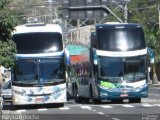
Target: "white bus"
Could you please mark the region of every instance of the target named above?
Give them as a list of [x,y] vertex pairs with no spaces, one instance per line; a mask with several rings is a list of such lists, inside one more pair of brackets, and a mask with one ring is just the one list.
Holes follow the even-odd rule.
[[12,101],[13,105],[19,105],[38,104],[42,104],[55,103],[64,106],[64,102],[66,102],[66,88],[65,65],[65,59],[66,61],[64,47],[62,39],[62,30],[60,26],[56,24],[27,24],[25,25],[21,25],[16,27],[14,32],[13,35],[13,39],[16,44],[17,50],[16,59],[16,63],[12,70]]

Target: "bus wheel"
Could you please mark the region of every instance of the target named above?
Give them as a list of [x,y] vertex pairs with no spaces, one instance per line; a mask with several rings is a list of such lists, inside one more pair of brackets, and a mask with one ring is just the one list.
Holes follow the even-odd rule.
[[74,91],[74,98],[76,103],[81,103],[82,99],[78,96],[78,90],[76,88]]
[[101,100],[100,99],[92,98],[92,103],[95,104],[100,104],[101,102]]
[[89,98],[84,98],[84,103],[89,103]]
[[14,110],[18,110],[20,107],[17,105],[12,105],[12,109]]
[[123,99],[114,99],[110,101],[113,103],[123,103]]
[[90,86],[90,97],[92,101],[93,104],[100,104],[101,102],[101,100],[93,97],[93,92],[91,84]]
[[141,98],[131,98],[130,100],[129,98],[129,103],[141,103]]
[[60,103],[59,102],[58,107],[64,107],[64,103]]
[[81,103],[82,101],[82,99],[80,97],[76,96],[75,101],[77,103]]

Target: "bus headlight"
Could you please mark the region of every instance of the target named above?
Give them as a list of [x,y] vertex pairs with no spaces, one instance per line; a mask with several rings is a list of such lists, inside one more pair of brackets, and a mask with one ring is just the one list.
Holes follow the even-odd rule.
[[98,85],[99,88],[104,90],[108,90],[108,87],[100,85]]
[[109,96],[108,95],[108,94],[103,92],[100,92],[100,96],[103,97]]
[[147,91],[143,91],[142,93],[141,91],[141,95],[148,95],[148,92]]
[[147,87],[147,84],[145,84],[143,85],[135,88],[135,89],[137,92]]
[[13,93],[21,96],[27,96],[22,92],[14,90]]

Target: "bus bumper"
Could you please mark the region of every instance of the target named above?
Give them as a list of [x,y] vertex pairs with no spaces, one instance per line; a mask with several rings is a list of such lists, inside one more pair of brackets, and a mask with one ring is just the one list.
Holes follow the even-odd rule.
[[99,95],[98,94],[99,98],[99,99],[104,100],[120,99],[124,99],[137,98],[144,98],[148,97],[148,85],[147,87],[139,89],[127,89],[121,88],[114,90],[115,89],[107,90],[99,89],[99,93],[98,91]]

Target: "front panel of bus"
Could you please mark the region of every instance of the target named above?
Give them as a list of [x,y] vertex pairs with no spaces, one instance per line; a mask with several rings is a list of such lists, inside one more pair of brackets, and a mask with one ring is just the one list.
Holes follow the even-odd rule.
[[62,41],[62,35],[59,33],[54,33],[50,32],[52,33],[32,33],[16,34],[13,36],[13,40],[14,40],[17,46],[18,53],[16,56],[17,59],[12,71],[13,75],[12,86],[12,94],[13,104],[16,105],[36,104],[55,103],[62,103],[66,102],[66,89],[65,70],[64,53]]
[[16,64],[13,70],[14,76],[13,83],[12,81],[13,88],[12,86],[13,94],[13,103],[18,104],[25,104],[30,103],[28,104],[43,103],[49,103],[64,102],[66,98],[66,92],[65,78],[64,63],[64,59],[63,57],[61,58],[48,58],[28,59],[21,59],[17,60]]
[[98,59],[98,81],[97,81],[101,98],[106,97],[111,99],[118,98],[136,98],[147,97],[148,95],[147,91],[148,89],[147,81],[146,80],[147,76],[146,69],[146,56],[128,57],[113,57],[99,56]]
[[121,24],[119,25],[99,25],[96,27],[96,31],[97,47],[96,45],[97,62],[98,64],[96,65],[97,77],[98,91],[99,95],[98,96],[102,99],[117,99],[136,98],[147,97],[148,95],[147,73],[146,60],[147,51],[146,49],[143,30],[141,26],[136,24],[126,25],[128,24]]

